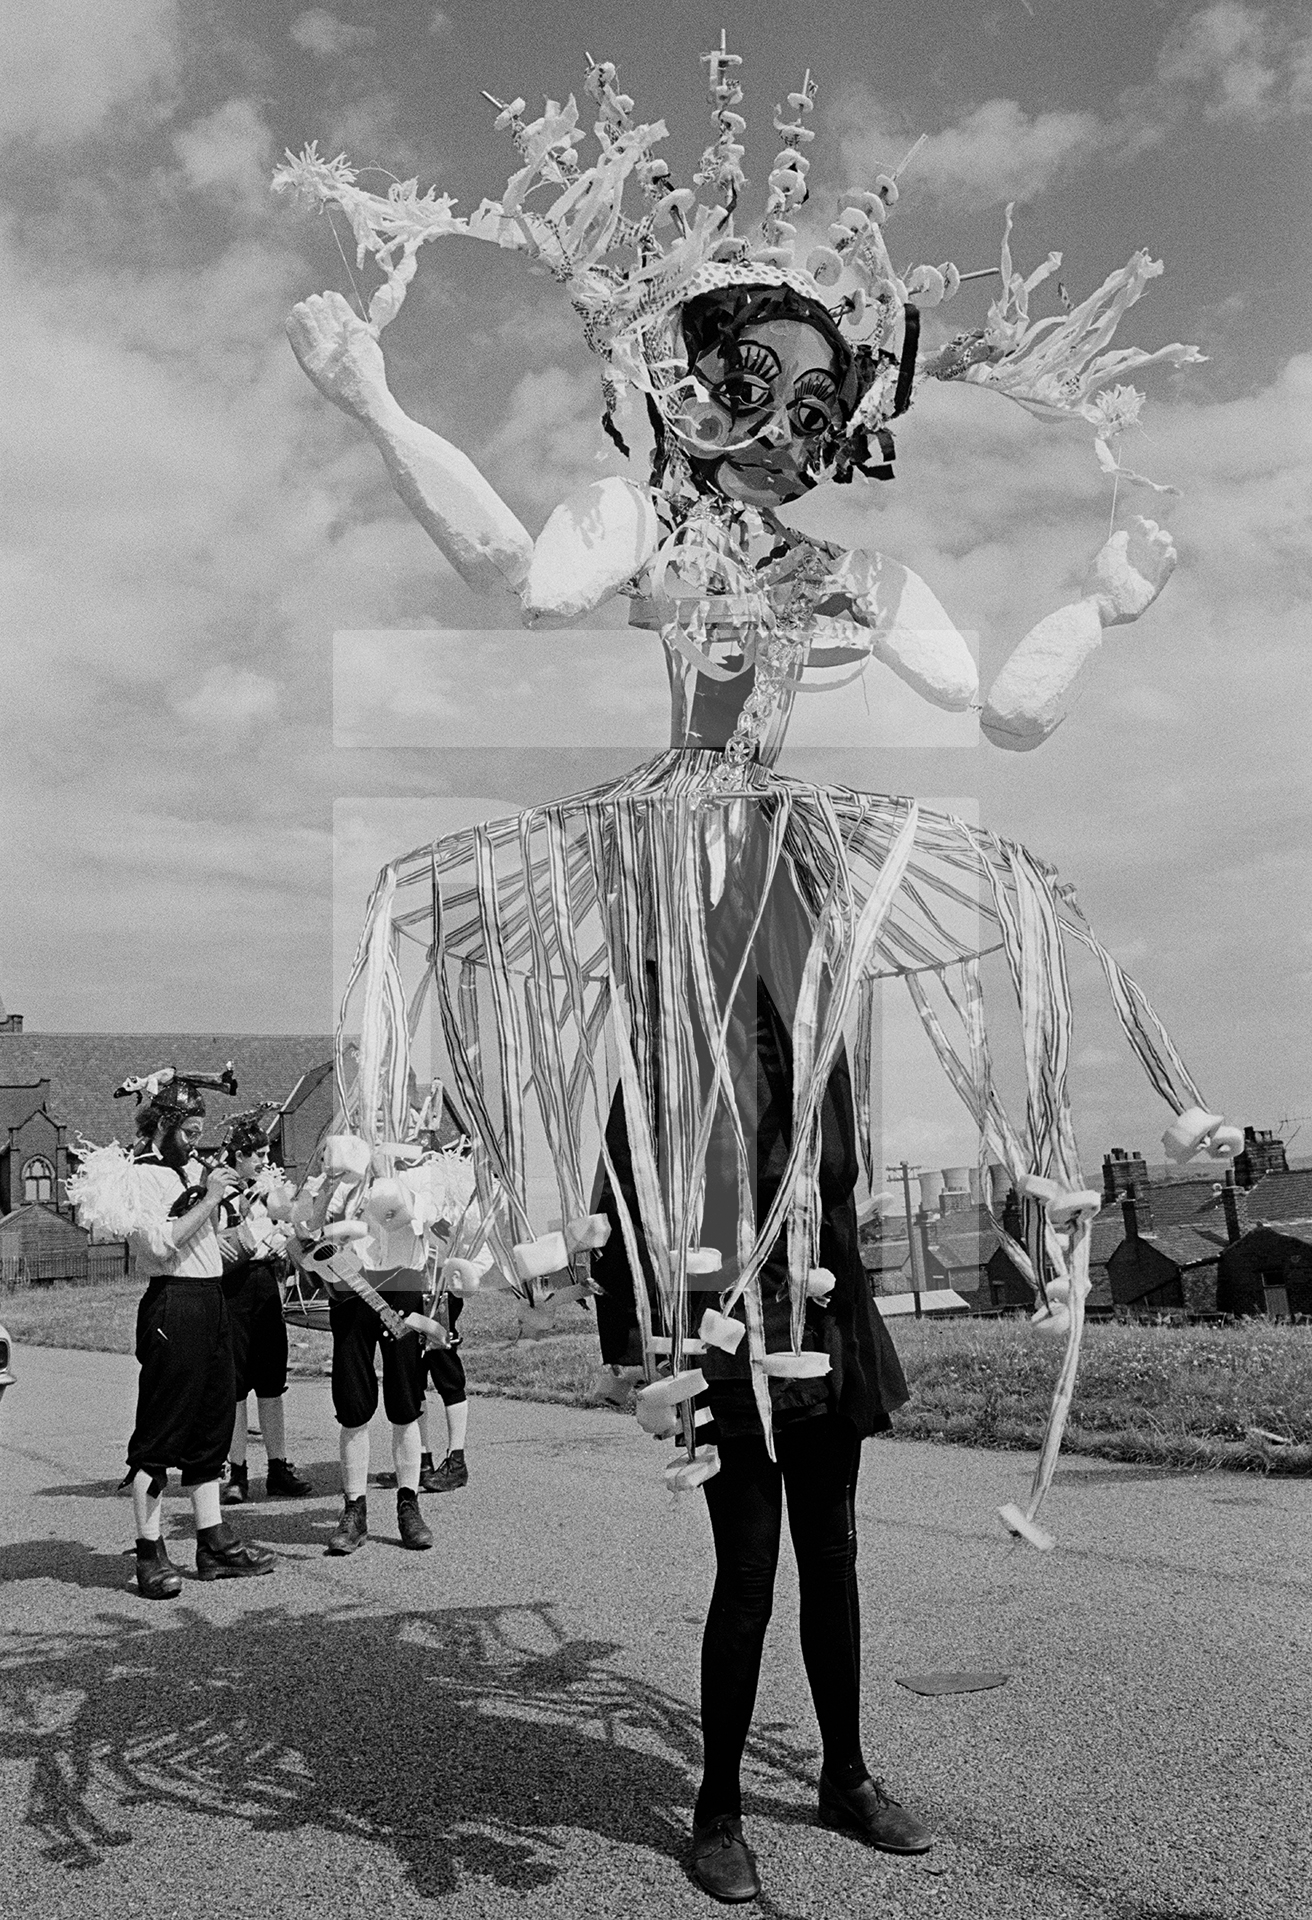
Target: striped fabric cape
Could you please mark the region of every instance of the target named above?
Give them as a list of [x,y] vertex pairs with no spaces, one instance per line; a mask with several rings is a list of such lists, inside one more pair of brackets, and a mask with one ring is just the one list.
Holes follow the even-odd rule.
[[[499,1261],[510,1268],[509,1246],[543,1231],[544,1194],[565,1220],[588,1212],[599,1160],[620,1192],[603,1140],[607,1114],[618,1089],[632,1155],[637,1217],[621,1204],[620,1219],[646,1351],[655,1332],[672,1341],[674,1371],[682,1365],[689,1249],[698,1245],[707,1146],[713,1123],[737,1128],[738,1245],[725,1250],[724,1313],[743,1305],[756,1399],[769,1442],[770,1416],[758,1274],[785,1230],[796,1351],[819,1231],[820,1102],[841,1047],[850,1047],[861,1152],[874,1185],[870,1082],[877,996],[890,984],[908,992],[937,1058],[978,1128],[981,1162],[1082,1187],[1067,1086],[1073,1012],[1066,954],[1075,946],[1097,957],[1124,1034],[1160,1095],[1177,1112],[1202,1101],[1194,1082],[1138,987],[1098,943],[1051,870],[1020,846],[910,800],[812,784],[708,752],[671,749],[618,780],[497,822],[455,833],[389,864],[378,880],[343,1005],[338,1054],[342,1102],[367,1140],[396,1138],[406,1116],[411,1044],[429,1018],[435,1054],[476,1135],[475,1176]],[[792,1130],[787,1169],[762,1219],[752,1206],[751,1149],[735,1107],[725,1039],[729,1006],[749,966],[772,884],[783,867],[812,925],[793,1025]],[[1025,1242],[1008,1246],[1043,1307],[1045,1280],[1069,1281],[1067,1350],[1030,1499],[1031,1517],[1049,1486],[1075,1377],[1088,1284],[1088,1217],[1062,1232],[1027,1200]],[[1009,1117],[995,1083],[982,961],[998,953],[1018,1011],[1025,1079],[1024,1118]],[[727,885],[755,888],[736,980],[710,966],[706,915]],[[734,860],[749,825],[766,849],[743,882]],[[656,1273],[655,1308],[641,1277],[640,1245]]]

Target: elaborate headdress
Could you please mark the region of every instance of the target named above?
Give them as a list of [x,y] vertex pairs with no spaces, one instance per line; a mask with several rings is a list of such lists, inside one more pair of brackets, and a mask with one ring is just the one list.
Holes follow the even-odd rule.
[[238,1085],[232,1061],[228,1062],[220,1074],[165,1067],[146,1074],[129,1076],[114,1089],[114,1099],[135,1095],[138,1108],[152,1113],[157,1120],[175,1116],[180,1120],[205,1114],[205,1105],[200,1088],[214,1089],[235,1097]]
[[271,1143],[272,1118],[279,1110],[274,1102],[262,1101],[254,1107],[225,1117],[223,1151],[228,1158],[237,1154],[249,1154],[269,1147]]
[[[694,385],[678,330],[679,311],[700,295],[731,287],[779,287],[829,314],[857,356],[862,374],[840,478],[874,440],[888,459],[887,423],[911,403],[918,312],[955,296],[963,278],[952,263],[895,271],[882,232],[898,197],[898,177],[911,155],[863,189],[845,193],[824,240],[800,254],[795,216],[806,201],[815,88],[809,72],[773,118],[780,145],[770,170],[765,215],[754,234],[737,234],[733,217],[744,186],[739,56],[727,51],[722,33],[720,48],[704,55],[716,134],[689,186],[676,185],[654,149],[667,133],[664,121],[637,122],[611,62],[589,60],[584,92],[596,105],[597,159],[582,165],[578,105],[548,100],[538,119],[524,121],[525,100],[497,101],[497,128],[511,133],[522,161],[499,199],[484,199],[471,215],[456,215],[452,198],[399,181],[382,197],[362,190],[344,154],[325,161],[312,144],[275,171],[274,188],[300,190],[322,207],[338,206],[352,224],[360,267],[370,254],[386,279],[369,300],[368,322],[377,332],[399,311],[422,243],[457,233],[526,253],[566,286],[589,344],[604,361],[605,425],[614,438],[613,410],[627,385],[645,393],[660,425],[676,429]],[[921,368],[921,376],[990,386],[1047,417],[1084,417],[1104,443],[1135,415],[1131,389],[1109,410],[1094,397],[1127,369],[1165,359],[1177,366],[1202,358],[1193,346],[1105,351],[1121,315],[1163,267],[1141,251],[1073,311],[1031,322],[1028,295],[1061,264],[1056,252],[1028,277],[1012,270],[1009,207],[1000,268],[1002,287],[983,326],[960,334]]]

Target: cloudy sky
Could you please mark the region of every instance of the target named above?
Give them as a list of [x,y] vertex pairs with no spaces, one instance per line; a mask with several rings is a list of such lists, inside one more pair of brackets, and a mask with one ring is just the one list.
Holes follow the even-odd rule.
[[[895,258],[992,265],[1008,198],[1024,265],[1059,247],[1076,298],[1144,245],[1168,265],[1122,331],[1126,343],[1199,342],[1207,365],[1144,376],[1151,403],[1126,455],[1183,497],[1166,502],[1182,565],[1159,607],[1109,638],[1075,714],[1036,755],[1005,755],[928,716],[881,672],[831,720],[812,702],[793,765],[818,776],[951,802],[1059,863],[1100,933],[1149,990],[1210,1097],[1241,1121],[1311,1113],[1308,608],[1312,385],[1307,199],[1312,39],[1298,7],[1038,0],[863,0],[635,7],[539,0],[377,0],[309,9],[272,0],[50,0],[11,13],[0,50],[3,288],[3,899],[0,996],[38,1029],[325,1031],[331,1022],[334,953],[349,942],[373,865],[451,823],[575,788],[661,743],[661,673],[642,639],[502,638],[392,496],[372,449],[308,387],[281,333],[294,298],[351,282],[329,225],[266,191],[276,158],[307,140],[476,203],[514,164],[478,90],[536,100],[580,88],[585,51],[614,59],[643,116],[667,118],[672,170],[687,173],[708,136],[698,54],[724,27],[746,64],[749,176],[762,182],[775,146],[768,113],[809,64],[820,83],[812,180],[819,209],[927,135],[890,230]],[[901,428],[897,483],[811,497],[806,524],[894,554],[921,572],[979,648],[985,680],[1032,621],[1070,596],[1108,527],[1108,488],[1078,430],[1042,427],[991,394],[934,388]],[[624,465],[598,431],[596,376],[558,289],[490,248],[434,246],[386,342],[394,389],[408,410],[466,448],[534,530],[570,487]],[[1163,1122],[1095,1023],[1081,1043],[1085,1142],[1156,1134]],[[927,1092],[904,1148],[929,1160],[952,1152],[951,1122]]]

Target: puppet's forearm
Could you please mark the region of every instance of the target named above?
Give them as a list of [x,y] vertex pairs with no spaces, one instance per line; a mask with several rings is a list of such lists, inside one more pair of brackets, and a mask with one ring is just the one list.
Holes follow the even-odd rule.
[[376,409],[365,423],[381,452],[396,492],[465,582],[478,593],[517,592],[525,577],[534,547],[530,535],[469,458],[456,447],[410,419],[395,403]]
[[1060,608],[1040,621],[1019,643],[995,680],[981,718],[981,730],[995,745],[1024,752],[1042,743],[1065,717],[1077,677],[1101,643],[1103,625],[1097,600],[1091,595]]

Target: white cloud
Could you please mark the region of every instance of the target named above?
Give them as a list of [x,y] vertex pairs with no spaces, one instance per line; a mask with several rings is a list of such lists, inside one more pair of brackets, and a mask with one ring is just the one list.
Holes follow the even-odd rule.
[[[1221,1],[1191,14],[1166,38],[1150,81],[1124,90],[1105,116],[1081,110],[1047,110],[1032,115],[1014,99],[994,98],[966,108],[952,124],[932,133],[917,153],[906,185],[964,213],[1011,199],[1032,201],[1071,171],[1097,157],[1125,161],[1163,140],[1181,121],[1201,113],[1206,120],[1259,123],[1312,111],[1312,33],[1234,0]],[[844,181],[852,185],[868,185],[876,172],[894,167],[922,129],[912,107],[893,108],[862,86],[840,91],[829,110],[828,121],[841,145]]]
[[248,98],[235,98],[175,134],[173,143],[187,186],[194,191],[212,193],[248,205],[253,212],[267,212],[269,204],[269,182],[275,143],[256,102]]
[[1265,119],[1284,111],[1298,111],[1308,107],[1307,83],[1312,34],[1272,19],[1267,11],[1239,4],[1237,0],[1223,0],[1190,16],[1167,40],[1157,63],[1157,78],[1162,88],[1184,92],[1201,101],[1206,117],[1218,120]]
[[436,8],[430,18],[428,30],[431,35],[438,38],[448,38],[454,33],[454,24],[448,14],[442,8]]
[[[1087,160],[1107,140],[1106,130],[1095,116],[1085,112],[1047,111],[1031,117],[1014,100],[994,99],[971,110],[956,124],[930,136],[913,160],[915,186],[966,212],[1011,199],[1027,201],[1044,191],[1064,170]],[[866,90],[851,90],[835,103],[834,116],[841,133],[844,177],[857,185],[896,165],[916,138],[907,117],[886,111]]]
[[333,59],[341,54],[374,44],[376,34],[372,28],[343,21],[324,8],[310,8],[298,15],[291,25],[290,36],[298,46],[322,59]]
[[210,669],[193,692],[176,696],[172,703],[176,712],[194,725],[227,737],[227,743],[234,748],[246,745],[246,732],[254,724],[271,720],[278,713],[279,691],[276,683],[262,674],[224,662]]
[[18,137],[46,144],[82,137],[98,128],[112,109],[120,113],[160,110],[172,100],[180,70],[177,0],[40,0],[40,4],[7,7],[0,42],[0,137]]

